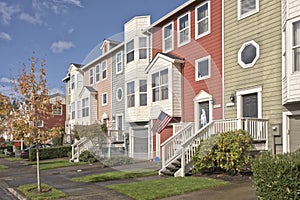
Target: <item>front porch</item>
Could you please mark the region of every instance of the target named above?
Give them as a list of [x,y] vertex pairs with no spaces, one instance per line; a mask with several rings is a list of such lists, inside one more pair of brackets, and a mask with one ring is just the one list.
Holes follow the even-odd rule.
[[199,130],[197,131],[194,130],[195,124],[192,122],[184,124],[184,126],[181,124],[174,124],[173,130],[178,130],[174,135],[167,140],[161,145],[162,151],[162,168],[159,172],[159,174],[167,174],[177,176],[184,176],[186,172],[190,170],[192,166],[192,159],[201,141],[205,140],[212,135],[217,134],[222,132],[231,131],[242,129],[246,131],[251,135],[254,140],[254,145],[257,150],[268,150],[268,129],[269,123],[267,119],[247,118],[235,118],[237,119],[214,120],[207,124]]

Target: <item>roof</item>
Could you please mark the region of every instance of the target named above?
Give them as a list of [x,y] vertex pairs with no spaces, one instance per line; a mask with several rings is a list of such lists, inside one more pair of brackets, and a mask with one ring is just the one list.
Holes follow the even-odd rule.
[[57,97],[55,96],[60,96],[64,98],[65,98],[65,96],[59,93],[57,93],[49,95],[50,98]]
[[198,0],[189,0],[183,4],[175,9],[164,16],[160,18],[160,19],[153,23],[151,25],[149,28],[150,29],[156,26],[173,15],[185,8],[193,3],[197,1]]
[[184,63],[184,58],[181,58],[174,55],[168,53],[164,53],[158,52],[149,64],[145,69],[146,73],[148,73],[158,59],[163,59],[172,63]]
[[93,87],[89,86],[84,86],[87,90],[93,93],[96,93],[97,92]]
[[75,67],[80,68],[85,65],[74,63],[70,63],[70,65],[74,65]]

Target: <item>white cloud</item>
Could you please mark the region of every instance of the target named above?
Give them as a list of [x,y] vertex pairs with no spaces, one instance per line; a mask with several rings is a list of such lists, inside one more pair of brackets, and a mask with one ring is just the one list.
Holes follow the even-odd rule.
[[12,18],[12,16],[20,11],[20,9],[18,5],[12,5],[8,6],[7,3],[3,2],[0,1],[0,21],[4,24],[9,24]]
[[69,8],[69,6],[72,6],[83,7],[81,1],[82,0],[32,0],[32,7],[37,10],[45,12],[46,9],[49,10],[58,15],[58,14],[62,14],[67,12]]
[[70,28],[68,31],[69,35],[70,34],[74,32],[74,28]]
[[40,25],[42,24],[42,20],[40,19],[40,15],[38,14],[34,14],[36,15],[32,16],[27,13],[21,13],[19,17],[20,19],[29,23],[34,24]]
[[56,41],[58,42],[54,42],[51,46],[50,48],[53,53],[61,53],[66,50],[70,49],[71,48],[76,46],[71,42],[69,41]]
[[64,0],[61,2],[64,2],[68,4],[72,4],[78,7],[83,7],[80,0]]
[[50,95],[58,93],[60,94],[64,94],[65,92],[60,88],[56,88],[58,87],[50,89],[49,88],[49,93]]
[[11,36],[7,33],[3,32],[0,32],[0,38],[4,40],[12,40]]
[[1,79],[0,77],[0,82],[3,83],[11,83],[12,81],[12,80],[6,77],[2,77]]

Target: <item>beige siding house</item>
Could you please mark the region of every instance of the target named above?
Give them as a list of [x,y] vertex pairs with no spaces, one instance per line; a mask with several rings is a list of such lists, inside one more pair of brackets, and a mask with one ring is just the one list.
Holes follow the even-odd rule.
[[[281,2],[265,0],[245,1],[239,0],[237,1],[224,1],[224,101],[224,115],[226,119],[235,118],[246,121],[241,128],[248,126],[253,129],[257,139],[261,138],[260,142],[264,142],[265,147],[275,153],[282,152],[282,134],[281,127],[283,106],[282,108],[281,85],[282,72],[281,61]],[[258,136],[266,129],[265,135]]]

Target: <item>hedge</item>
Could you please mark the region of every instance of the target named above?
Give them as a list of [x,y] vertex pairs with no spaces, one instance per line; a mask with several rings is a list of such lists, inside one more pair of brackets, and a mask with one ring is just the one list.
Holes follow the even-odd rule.
[[[40,148],[39,151],[40,152],[39,157],[40,160],[52,159],[57,158],[68,157],[68,152],[71,152],[72,148],[69,144],[68,146],[58,146],[47,148]],[[33,161],[36,160],[36,149],[34,148],[29,150],[29,160]]]
[[252,166],[254,183],[256,186],[256,194],[258,199],[271,200],[271,199],[292,200],[300,199],[300,151],[296,152],[282,155],[277,155],[275,156],[270,153],[259,154],[253,162]]

